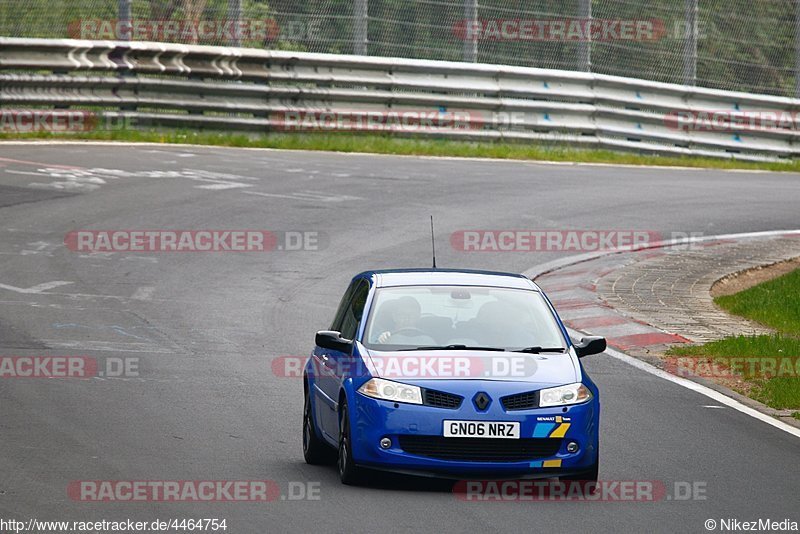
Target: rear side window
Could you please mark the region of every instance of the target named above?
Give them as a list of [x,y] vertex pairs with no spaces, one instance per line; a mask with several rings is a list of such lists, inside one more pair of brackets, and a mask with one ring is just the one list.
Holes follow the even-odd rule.
[[362,281],[357,287],[354,293],[350,303],[346,308],[340,330],[342,338],[353,340],[354,339],[359,325],[361,321],[369,290],[369,286],[366,281]]

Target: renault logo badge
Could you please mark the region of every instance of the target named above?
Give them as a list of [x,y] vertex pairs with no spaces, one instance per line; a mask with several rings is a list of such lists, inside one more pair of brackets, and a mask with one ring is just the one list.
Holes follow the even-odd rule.
[[489,406],[491,402],[491,398],[484,392],[478,392],[473,398],[473,403],[478,410],[482,411],[486,410]]

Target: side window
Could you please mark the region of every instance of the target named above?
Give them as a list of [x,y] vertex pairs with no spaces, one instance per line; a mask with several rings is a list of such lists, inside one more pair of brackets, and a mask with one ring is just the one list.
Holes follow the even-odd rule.
[[347,308],[343,318],[342,327],[340,331],[343,338],[352,340],[354,339],[360,322],[362,318],[364,309],[369,291],[369,284],[363,280],[355,291],[350,304]]
[[344,294],[341,300],[335,316],[330,328],[330,330],[337,331],[341,331],[342,321],[348,306],[350,304],[351,298],[360,281],[356,280],[351,283]]

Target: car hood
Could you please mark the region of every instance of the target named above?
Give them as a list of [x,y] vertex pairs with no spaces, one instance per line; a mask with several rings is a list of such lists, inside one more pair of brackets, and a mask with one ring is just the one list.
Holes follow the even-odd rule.
[[577,359],[572,349],[567,353],[529,354],[525,353],[459,350],[413,351],[378,351],[365,349],[365,361],[371,376],[410,383],[433,380],[472,380],[518,382],[546,386],[567,384],[581,381],[581,374]]

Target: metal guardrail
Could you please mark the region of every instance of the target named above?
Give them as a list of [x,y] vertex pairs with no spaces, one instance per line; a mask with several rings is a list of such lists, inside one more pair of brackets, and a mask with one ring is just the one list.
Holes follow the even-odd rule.
[[707,89],[588,73],[480,64],[157,43],[0,38],[0,110],[47,106],[59,109],[105,108],[104,115],[133,118],[137,123],[156,126],[268,132],[305,129],[301,124],[289,125],[286,116],[374,116],[375,121],[347,121],[349,130],[373,130],[387,113],[426,112],[459,116],[458,125],[429,122],[426,127],[400,128],[396,133],[470,140],[505,140],[559,144],[672,155],[696,155],[761,160],[796,157],[800,152],[800,132],[794,122],[754,128],[678,128],[674,120],[678,113],[691,114],[714,111],[758,115],[768,112],[790,116],[800,113],[800,100]]

